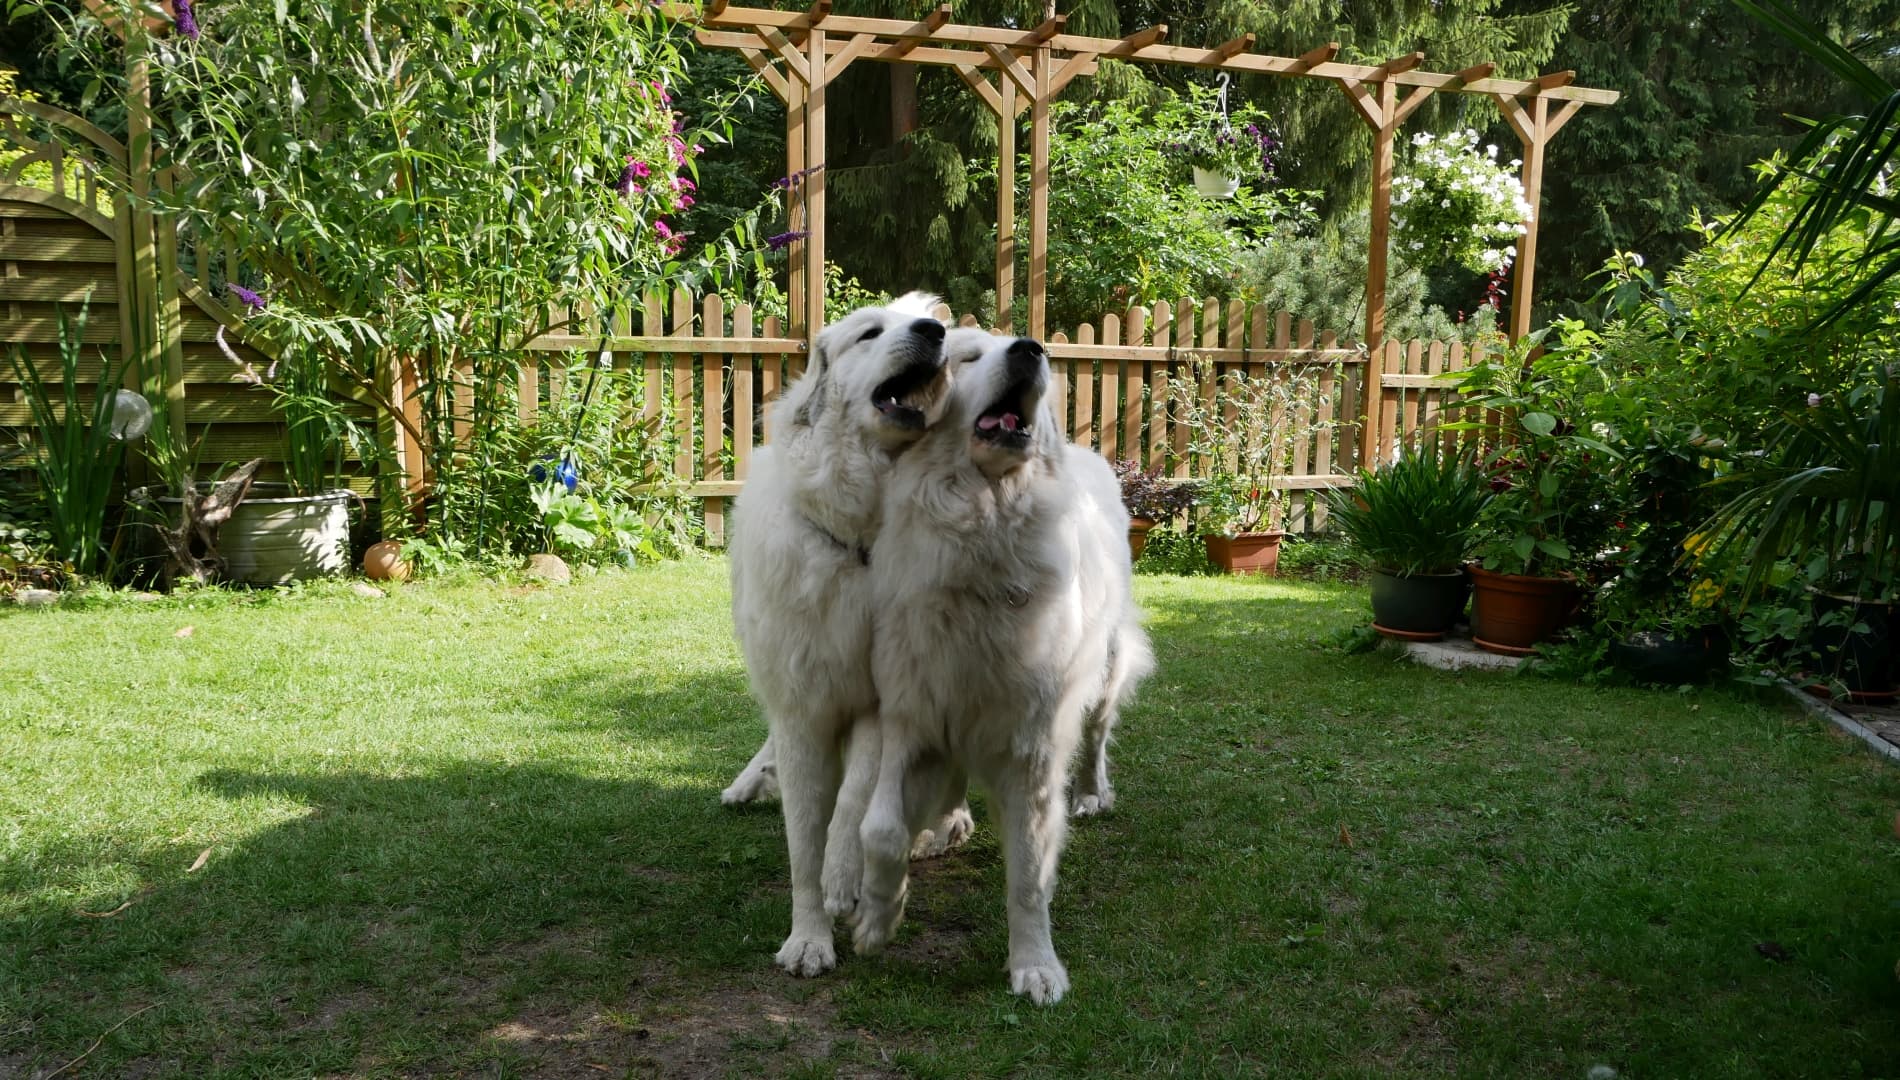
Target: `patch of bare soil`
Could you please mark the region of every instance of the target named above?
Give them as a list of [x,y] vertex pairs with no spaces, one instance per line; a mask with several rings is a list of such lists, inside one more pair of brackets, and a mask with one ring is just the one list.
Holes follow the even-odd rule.
[[[641,986],[655,988],[622,1008],[584,1008],[567,1011],[530,1011],[490,1028],[485,1037],[508,1046],[520,1055],[525,1075],[550,1080],[594,1074],[668,1078],[779,1077],[804,1064],[830,1059],[839,1040],[866,1043],[868,1035],[840,1028],[831,989],[765,976],[735,984],[681,986],[677,980],[660,977],[641,979]],[[875,1064],[861,1067],[841,1066],[836,1075],[866,1077],[895,1076]],[[874,1046],[866,1046],[873,1059],[881,1059]]]

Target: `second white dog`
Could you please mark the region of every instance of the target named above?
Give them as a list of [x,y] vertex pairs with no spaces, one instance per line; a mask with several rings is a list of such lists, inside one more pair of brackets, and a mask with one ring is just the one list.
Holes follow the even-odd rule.
[[[1070,984],[1050,934],[1049,907],[1066,830],[1065,794],[1073,755],[1086,733],[1105,739],[1120,703],[1153,666],[1152,654],[1131,595],[1126,520],[1113,474],[1098,456],[1069,447],[1044,399],[1051,378],[1046,354],[1033,340],[998,338],[978,359],[956,372],[943,418],[896,463],[886,486],[884,518],[871,576],[876,627],[871,651],[883,745],[876,787],[862,826],[864,878],[855,916],[854,944],[866,954],[887,945],[903,914],[911,836],[961,793],[963,771],[990,790],[1006,853],[1010,988],[1040,1004],[1060,1000]],[[1104,758],[1097,758],[1075,794],[1098,809],[1109,799]]]

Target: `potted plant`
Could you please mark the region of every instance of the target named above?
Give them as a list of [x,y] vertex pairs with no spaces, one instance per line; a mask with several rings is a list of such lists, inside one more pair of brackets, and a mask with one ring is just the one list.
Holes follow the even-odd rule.
[[1415,253],[1428,253],[1441,262],[1455,263],[1477,274],[1499,273],[1513,262],[1518,238],[1526,234],[1533,211],[1514,172],[1522,163],[1514,159],[1507,166],[1498,164],[1498,147],[1493,143],[1480,152],[1478,131],[1466,129],[1442,136],[1421,132],[1413,137],[1410,161],[1392,183],[1392,229],[1395,242],[1408,258],[1418,261]]
[[1539,331],[1460,374],[1456,383],[1465,404],[1486,410],[1495,420],[1485,424],[1490,448],[1481,464],[1491,493],[1477,521],[1477,564],[1473,565],[1472,633],[1474,642],[1488,651],[1523,657],[1567,627],[1578,612],[1584,593],[1578,569],[1602,548],[1610,527],[1606,473],[1618,453],[1595,433],[1585,434],[1587,398],[1601,388],[1599,373],[1586,354],[1558,347],[1536,356],[1544,334]]
[[1326,393],[1316,370],[1290,364],[1258,377],[1236,367],[1223,373],[1211,359],[1198,355],[1189,358],[1178,378],[1168,381],[1168,409],[1175,423],[1187,428],[1189,449],[1207,475],[1200,488],[1198,502],[1203,512],[1200,523],[1209,558],[1226,572],[1275,574],[1287,495],[1276,482],[1290,470],[1296,444],[1336,426],[1332,410],[1324,408]]
[[1812,643],[1820,655],[1822,674],[1842,683],[1850,695],[1877,701],[1895,697],[1897,665],[1892,641],[1900,627],[1900,530],[1892,519],[1900,500],[1900,371],[1884,364],[1845,391],[1808,394],[1803,403],[1786,408],[1771,429],[1764,455],[1717,482],[1718,487],[1741,488],[1709,519],[1691,547],[1707,547],[1713,556],[1733,558],[1744,600],[1758,597],[1772,584],[1780,568],[1792,561],[1808,588],[1813,623]]
[[1470,584],[1464,565],[1478,516],[1488,499],[1485,487],[1469,453],[1439,453],[1426,449],[1407,453],[1377,470],[1360,470],[1353,488],[1328,493],[1329,518],[1346,540],[1372,563],[1371,597],[1375,630],[1389,637],[1431,641],[1442,637],[1463,612]]
[[1144,470],[1133,460],[1121,459],[1113,464],[1121,486],[1122,501],[1130,517],[1128,536],[1132,560],[1138,560],[1144,550],[1149,532],[1159,524],[1171,520],[1194,504],[1197,497],[1195,484],[1191,481],[1174,480],[1165,476],[1160,468]]
[[1701,547],[1693,528],[1708,513],[1708,484],[1726,453],[1722,441],[1706,437],[1697,425],[1668,418],[1665,410],[1645,400],[1651,390],[1632,381],[1625,419],[1606,425],[1605,436],[1620,452],[1612,482],[1617,513],[1612,523],[1610,564],[1615,572],[1595,599],[1596,622],[1610,634],[1609,656],[1614,665],[1639,681],[1681,684],[1701,681],[1725,669],[1731,647],[1720,577],[1711,561],[1685,556],[1686,547]]
[[321,361],[314,356],[279,362],[282,372],[275,380],[254,380],[269,392],[284,421],[285,483],[254,482],[218,533],[225,579],[256,585],[283,585],[297,580],[340,575],[349,566],[349,504],[355,497],[345,481],[345,464],[350,453],[367,454],[371,449],[360,422],[334,392]]
[[1194,186],[1199,194],[1213,198],[1232,198],[1242,184],[1268,174],[1272,168],[1271,151],[1278,145],[1268,132],[1270,119],[1264,111],[1248,105],[1231,111],[1226,106],[1226,86],[1217,91],[1194,87],[1185,130],[1173,147],[1174,153],[1190,165]]

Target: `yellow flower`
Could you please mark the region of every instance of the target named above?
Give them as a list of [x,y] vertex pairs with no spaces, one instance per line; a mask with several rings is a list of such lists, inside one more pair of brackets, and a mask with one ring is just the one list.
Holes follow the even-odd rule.
[[1707,608],[1711,606],[1723,595],[1724,589],[1709,579],[1705,578],[1692,586],[1689,592],[1689,599],[1693,608]]
[[1691,535],[1684,540],[1682,546],[1685,551],[1699,558],[1706,553],[1714,538],[1707,533],[1697,533]]

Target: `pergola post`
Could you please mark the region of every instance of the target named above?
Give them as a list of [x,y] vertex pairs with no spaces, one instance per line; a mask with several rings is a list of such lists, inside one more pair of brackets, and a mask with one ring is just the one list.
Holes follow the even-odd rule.
[[1050,172],[1049,49],[1039,46],[1032,60],[1035,91],[1031,106],[1031,169],[1030,242],[1028,276],[1028,335],[1040,340],[1046,336],[1047,300],[1047,251]]
[[[804,178],[806,233],[804,241],[804,333],[813,340],[825,322],[825,203],[826,169],[817,168]],[[826,86],[832,73],[826,67],[826,32],[813,22],[806,42],[808,78],[805,109],[806,160],[814,166],[823,166],[827,155],[825,109]]]
[[[1529,332],[1532,315],[1539,220],[1541,216],[1541,185],[1545,147],[1550,139],[1580,108],[1581,102],[1567,101],[1553,114],[1549,108],[1549,99],[1541,95],[1531,97],[1527,103],[1508,95],[1493,95],[1503,115],[1518,136],[1523,149],[1522,184],[1525,200],[1531,208],[1530,216],[1523,224],[1526,230],[1519,239],[1514,267],[1508,335],[1514,344]],[[1565,72],[1546,77],[1538,82],[1564,83],[1575,73]]]
[[1400,125],[1433,92],[1431,87],[1418,87],[1400,101],[1398,83],[1391,77],[1417,66],[1423,60],[1419,52],[1395,59],[1380,67],[1375,92],[1364,80],[1342,79],[1338,83],[1375,134],[1369,224],[1364,345],[1368,353],[1362,398],[1368,417],[1361,430],[1360,463],[1371,468],[1377,456],[1378,431],[1369,418],[1381,394],[1382,353],[1385,334],[1389,252],[1391,189],[1395,166],[1395,144]]
[[997,244],[995,262],[997,305],[996,323],[999,328],[1014,329],[1014,265],[1016,256],[1015,225],[1015,178],[1017,98],[1015,84],[1005,76],[999,81],[998,136]]
[[[786,133],[786,175],[790,180],[786,189],[787,227],[791,233],[805,232],[804,178],[798,175],[806,169],[805,120],[805,85],[802,79],[794,77],[785,80]],[[796,338],[806,336],[806,316],[803,304],[805,293],[805,240],[798,240],[788,261],[788,311],[789,333]]]

